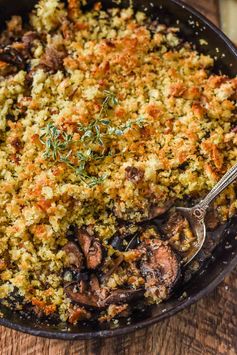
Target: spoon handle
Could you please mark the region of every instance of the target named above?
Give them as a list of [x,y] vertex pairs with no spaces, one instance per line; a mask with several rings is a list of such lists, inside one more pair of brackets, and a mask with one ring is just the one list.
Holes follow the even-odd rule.
[[199,203],[199,207],[206,209],[215,198],[226,188],[237,178],[237,164],[235,164],[231,169],[227,171],[227,172],[214,187],[203,200]]

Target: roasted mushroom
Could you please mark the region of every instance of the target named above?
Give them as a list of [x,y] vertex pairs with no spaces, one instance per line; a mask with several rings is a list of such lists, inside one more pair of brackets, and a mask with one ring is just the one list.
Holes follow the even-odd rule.
[[8,63],[15,66],[20,70],[22,70],[25,68],[26,64],[26,62],[22,54],[17,50],[11,46],[10,45],[3,48],[0,48],[0,61],[2,61],[6,63]]
[[126,178],[130,181],[134,183],[138,183],[139,182],[143,179],[144,175],[144,171],[135,167],[133,167],[129,166],[125,168],[126,176]]
[[86,307],[99,308],[100,308],[98,304],[98,298],[89,291],[83,293],[78,290],[76,282],[72,284],[70,284],[64,287],[64,290],[67,296],[74,302]]
[[108,297],[98,303],[102,306],[100,307],[106,307],[110,305],[111,304],[121,304],[125,303],[130,302],[135,299],[141,298],[144,294],[144,290],[140,288],[138,289],[117,289],[111,292]]
[[55,73],[59,70],[63,70],[63,60],[66,56],[67,55],[65,51],[56,49],[52,46],[46,48],[45,53],[42,57],[40,61],[40,63],[37,67],[42,69],[51,73]]
[[178,278],[179,272],[179,264],[176,255],[171,248],[167,243],[158,239],[152,239],[143,243],[142,248],[145,248],[145,253],[141,261],[140,269],[142,274],[145,279],[145,287],[147,295],[152,297],[158,301],[162,300],[168,297],[171,290],[175,284]]
[[83,262],[83,256],[76,244],[72,242],[68,242],[63,248],[63,249],[66,254],[66,266],[73,266],[80,270],[82,268]]
[[90,283],[83,283],[83,287],[81,287],[81,283],[71,283],[65,286],[64,290],[67,296],[74,302],[86,307],[93,308],[102,309],[106,308],[109,304],[121,304],[126,303],[134,299],[140,298],[144,294],[144,290],[140,289],[117,289],[109,293],[108,289],[102,287],[99,283],[98,279],[94,274],[91,277]]
[[78,240],[81,248],[85,256],[86,260],[87,267],[90,269],[95,269],[101,264],[102,260],[102,248],[100,242],[95,238],[91,236],[90,236],[88,232],[84,230],[79,230],[78,233]]
[[34,31],[29,31],[25,33],[24,34],[22,38],[22,41],[25,45],[25,47],[29,48],[34,40],[40,38],[40,34],[38,32]]
[[174,235],[181,232],[184,228],[185,224],[185,220],[183,216],[179,213],[178,212],[174,212],[168,216],[168,219],[164,225],[160,226],[161,230],[167,239],[171,238]]
[[117,234],[113,236],[110,241],[110,245],[115,249],[121,251],[123,251],[125,248],[124,244],[124,240],[123,236]]

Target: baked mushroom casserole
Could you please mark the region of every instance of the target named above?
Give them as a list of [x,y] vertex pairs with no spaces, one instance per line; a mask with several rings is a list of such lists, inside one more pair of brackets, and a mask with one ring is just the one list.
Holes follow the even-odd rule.
[[[145,304],[159,303],[169,296],[180,275],[180,265],[196,240],[187,222],[174,211],[174,205],[184,205],[202,198],[237,160],[237,118],[236,113],[237,79],[213,73],[214,59],[196,51],[193,45],[182,40],[178,28],[170,28],[148,18],[141,12],[134,12],[132,8],[104,10],[99,2],[91,10],[83,11],[79,1],[40,0],[25,24],[20,16],[12,16],[0,36],[0,297],[2,304],[20,312],[30,312],[38,319],[53,317],[72,324],[88,320],[103,322],[114,321],[119,317],[129,317],[133,304],[140,300]],[[210,228],[214,229],[235,213],[237,205],[234,186],[230,186],[216,201],[210,217]]]

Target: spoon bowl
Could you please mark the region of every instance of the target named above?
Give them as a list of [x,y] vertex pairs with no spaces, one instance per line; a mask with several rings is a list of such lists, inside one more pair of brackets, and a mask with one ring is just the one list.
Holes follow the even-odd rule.
[[206,228],[204,220],[205,216],[205,215],[201,218],[197,216],[199,216],[198,211],[199,213],[199,209],[194,207],[192,208],[176,207],[176,210],[187,219],[191,227],[191,228],[195,235],[196,239],[191,249],[187,254],[184,259],[184,265],[186,265],[198,254],[202,247],[205,241],[206,237]]

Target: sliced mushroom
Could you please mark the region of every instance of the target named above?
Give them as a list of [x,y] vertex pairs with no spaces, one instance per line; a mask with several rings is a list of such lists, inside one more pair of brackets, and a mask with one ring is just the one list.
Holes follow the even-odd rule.
[[59,70],[63,70],[63,60],[66,56],[66,55],[65,51],[60,51],[52,46],[48,47],[47,46],[45,53],[42,57],[39,65],[38,68],[40,68],[46,71],[48,71],[52,73],[56,73]]
[[122,235],[115,234],[117,235],[113,236],[110,240],[110,244],[113,248],[117,250],[122,251],[125,249],[124,243],[124,239]]
[[171,290],[178,278],[180,268],[177,257],[169,245],[166,243],[157,239],[152,239],[148,245],[145,245],[146,252],[141,262],[141,272],[145,280],[145,287],[149,295],[154,298],[163,299],[167,298]]
[[66,294],[72,301],[77,303],[81,305],[86,307],[99,308],[98,301],[97,297],[90,292],[83,290],[84,291],[83,293],[78,290],[77,289],[77,285],[75,284],[69,284],[69,285],[64,287],[64,290]]
[[135,167],[133,167],[129,166],[125,168],[126,176],[127,179],[134,183],[137,183],[143,179],[144,175],[144,171]]
[[31,48],[33,41],[40,38],[40,34],[34,31],[29,31],[25,33],[22,38],[22,42],[24,45],[26,52],[27,50],[28,55],[30,54]]
[[184,227],[185,223],[185,219],[184,218],[180,213],[176,212],[173,212],[169,217],[167,221],[164,225],[160,227],[161,229],[161,230],[166,237],[168,239],[172,237],[174,235],[182,231]]
[[83,256],[76,244],[72,242],[68,242],[63,248],[66,254],[66,266],[74,266],[78,269],[80,270],[82,268],[83,264]]
[[97,279],[96,275],[91,275],[90,284],[90,288],[94,295],[95,294],[98,298],[100,295],[101,290],[100,286],[98,278]]
[[144,294],[144,290],[140,288],[138,289],[118,289],[114,291],[111,292],[108,297],[101,301],[99,301],[99,303],[101,306],[102,307],[106,307],[110,305],[111,304],[121,304],[125,303],[130,302],[135,299],[141,298]]
[[6,63],[8,63],[15,66],[20,70],[24,69],[26,65],[26,62],[24,58],[20,52],[14,48],[10,46],[6,46],[6,47],[0,49],[0,61],[2,61]]
[[85,255],[87,267],[90,269],[95,269],[101,264],[102,260],[102,249],[101,245],[99,241],[93,237],[89,235],[89,233],[83,230],[79,230],[81,231],[78,231],[78,237],[79,243],[84,254]]
[[91,244],[93,237],[91,237],[87,231],[81,229],[81,230],[78,231],[77,237],[81,248],[85,256],[88,254]]
[[81,305],[82,306],[95,308],[102,309],[106,307],[111,304],[121,304],[126,303],[134,299],[142,297],[145,291],[141,289],[119,289],[115,290],[108,294],[108,289],[101,287],[97,278],[94,274],[91,277],[90,283],[81,287],[81,282],[80,284],[76,283],[71,283],[65,286],[64,289],[66,294],[72,301]]
[[94,240],[91,245],[89,252],[86,258],[87,260],[87,267],[90,269],[95,269],[101,264],[102,260],[102,250],[99,241],[95,240]]

